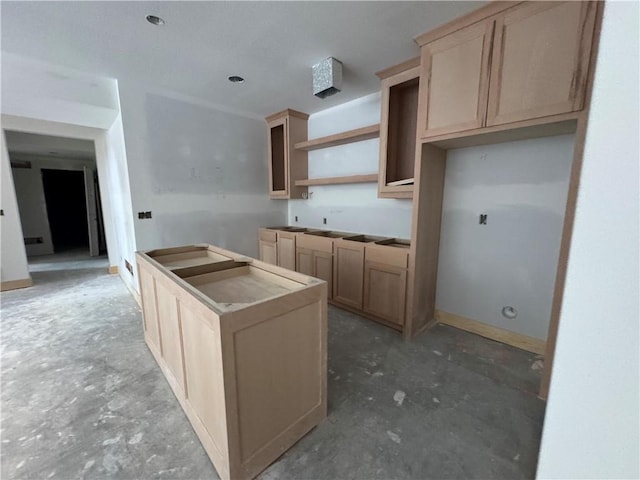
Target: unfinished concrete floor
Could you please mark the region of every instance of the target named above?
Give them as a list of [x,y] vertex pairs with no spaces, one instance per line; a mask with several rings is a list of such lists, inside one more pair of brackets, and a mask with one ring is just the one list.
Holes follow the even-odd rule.
[[[2,293],[1,475],[3,479],[146,478],[194,479],[217,478],[216,473],[143,340],[140,309],[118,276],[106,275],[106,259],[84,260],[70,256],[41,258],[32,267],[34,287]],[[397,332],[336,308],[329,308],[328,418],[263,473],[262,479],[275,479],[530,478],[534,476],[544,409],[536,394],[539,378],[533,355],[446,326],[439,326],[412,343],[404,343]]]

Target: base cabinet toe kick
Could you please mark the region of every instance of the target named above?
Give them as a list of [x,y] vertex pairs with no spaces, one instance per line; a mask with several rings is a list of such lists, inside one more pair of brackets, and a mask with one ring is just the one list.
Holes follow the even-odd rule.
[[219,475],[222,479],[254,478],[327,416],[327,284],[320,280],[210,245],[195,245],[137,253],[145,340]]

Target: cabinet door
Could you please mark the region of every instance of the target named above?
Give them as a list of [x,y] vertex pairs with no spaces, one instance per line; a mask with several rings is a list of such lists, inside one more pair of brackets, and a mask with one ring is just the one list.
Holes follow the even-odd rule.
[[474,24],[423,46],[421,51],[423,70],[420,87],[420,120],[419,127],[421,136],[432,136],[483,127],[486,113],[489,81],[489,62],[493,24],[492,20]]
[[334,243],[335,257],[333,284],[333,299],[338,302],[342,303],[353,308],[362,309],[363,299],[363,292],[364,244],[359,244],[352,242],[343,242],[338,240]]
[[494,125],[580,110],[583,108],[592,39],[595,22],[596,2],[528,2],[509,10],[497,20],[491,74],[489,105],[487,124]]
[[272,264],[277,266],[277,243],[261,240],[260,239],[259,244],[260,260],[264,262]]
[[313,251],[305,248],[296,247],[296,271],[310,276],[314,276],[313,259]]
[[390,322],[402,325],[404,324],[406,285],[406,269],[372,262],[366,262],[364,269],[364,303],[363,310],[367,313],[374,315]]
[[333,279],[333,255],[329,253],[318,251],[313,251],[313,266],[314,272],[313,276],[327,282],[327,295],[328,299],[332,299]]
[[288,232],[278,232],[277,249],[277,259],[278,265],[291,270],[295,270],[296,262],[295,263],[296,251],[295,234]]
[[160,280],[156,281],[157,301],[157,314],[161,332],[162,355],[167,368],[173,377],[177,386],[184,392],[185,390],[183,371],[183,356],[182,333],[181,323],[178,312],[178,303],[176,297]]
[[143,315],[143,319],[146,339],[151,343],[151,347],[156,350],[156,354],[161,355],[161,334],[157,314],[157,310],[155,284],[155,280],[152,275],[147,269],[139,267],[139,276]]
[[288,134],[288,127],[287,129],[288,117],[283,117],[268,124],[269,132],[268,140],[269,142],[269,176],[270,198],[289,198],[289,181]]

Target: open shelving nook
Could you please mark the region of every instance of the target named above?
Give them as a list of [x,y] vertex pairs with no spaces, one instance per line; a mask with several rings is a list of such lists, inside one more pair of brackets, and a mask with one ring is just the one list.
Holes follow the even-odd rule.
[[374,183],[378,182],[378,174],[357,175],[334,177],[319,178],[303,180],[299,180],[294,183],[297,186],[332,185],[341,184],[368,183]]
[[379,136],[380,128],[380,124],[376,124],[344,132],[314,139],[302,142],[295,143],[294,148],[298,150],[310,151],[325,148],[371,139]]
[[[297,150],[308,151],[332,147],[366,140],[378,137],[380,132],[380,124],[372,125],[351,130],[344,132],[297,143],[293,146]],[[344,176],[295,180],[295,187],[302,187],[322,185],[354,184],[357,183],[377,183],[379,177],[377,172],[372,174],[363,174]]]
[[379,179],[378,194],[379,198],[411,198],[413,194],[415,156],[416,152],[416,137],[420,75],[420,58],[416,57],[405,62],[376,73],[381,80],[381,111]]

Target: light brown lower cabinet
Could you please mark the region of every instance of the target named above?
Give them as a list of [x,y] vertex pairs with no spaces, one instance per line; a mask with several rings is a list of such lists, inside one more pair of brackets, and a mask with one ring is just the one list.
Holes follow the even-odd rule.
[[324,231],[319,234],[315,233],[298,235],[296,246],[296,269],[301,273],[318,278],[327,282],[328,292],[328,299],[332,299],[333,283],[333,238],[323,235]]
[[302,248],[298,246],[296,249],[296,271],[297,271],[306,275],[313,276],[314,271],[313,264],[313,250]]
[[408,257],[408,245],[393,240],[384,246],[376,245],[366,245],[365,250],[364,277],[364,290],[363,311],[384,320],[400,326],[404,325],[406,298]]
[[277,259],[277,231],[261,228],[259,231],[259,256],[261,261],[271,264],[276,265],[278,264]]
[[293,231],[277,231],[277,265],[295,271],[296,267],[296,233]]
[[333,301],[362,311],[363,299],[364,253],[365,244],[360,242],[341,239],[334,240],[334,264],[333,287]]
[[[326,281],[328,289],[327,298],[335,305],[363,315],[398,330],[403,330],[405,325],[409,247],[409,241],[400,239],[327,231],[312,231],[308,229],[291,227],[274,227],[284,231],[278,231],[278,239],[283,237],[291,242],[288,237],[295,236],[295,259],[288,264],[294,263],[297,272]],[[287,251],[290,247],[290,243],[284,245]]]
[[136,253],[143,310],[145,340],[221,478],[253,478],[326,417],[327,323],[326,284],[310,277],[212,246],[189,246]]

